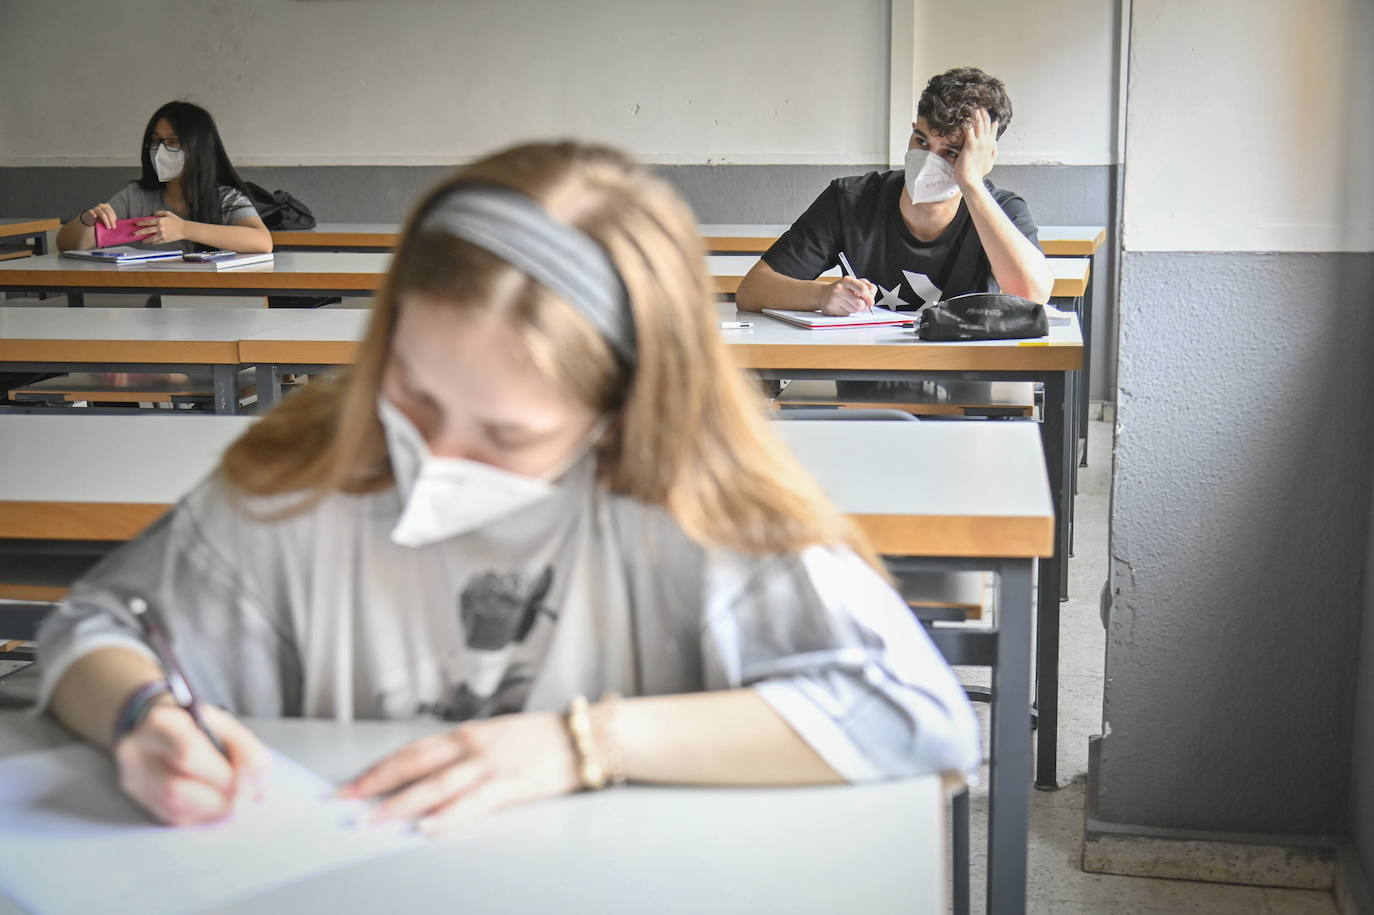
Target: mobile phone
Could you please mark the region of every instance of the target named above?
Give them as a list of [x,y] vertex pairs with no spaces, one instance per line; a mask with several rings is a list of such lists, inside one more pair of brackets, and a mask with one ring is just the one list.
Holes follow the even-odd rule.
[[237,252],[226,250],[211,250],[213,251],[195,252],[191,252],[183,254],[183,260],[194,262],[207,262],[228,259],[236,256]]

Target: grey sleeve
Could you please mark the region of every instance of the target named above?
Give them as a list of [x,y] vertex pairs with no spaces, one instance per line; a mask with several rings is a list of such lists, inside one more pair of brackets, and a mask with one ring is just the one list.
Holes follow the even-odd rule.
[[259,215],[248,196],[234,187],[221,186],[220,190],[221,200],[221,217],[223,225],[232,225],[237,224],[246,217]]
[[46,620],[39,634],[40,710],[47,708],[56,685],[71,664],[96,649],[117,645],[148,653],[126,601],[140,596],[161,613],[186,676],[201,699],[238,714],[269,716],[300,714],[300,666],[287,615],[274,616],[259,584],[270,577],[270,570],[258,570],[235,560],[236,527],[251,524],[228,505],[217,483],[207,481],[138,537],[117,549],[76,583],[56,612]]
[[149,215],[142,212],[134,213],[133,194],[138,185],[134,182],[129,182],[106,202],[114,209],[117,219],[126,219],[135,216]]
[[944,771],[971,771],[980,760],[976,719],[959,683],[907,606],[886,582],[851,551],[813,547],[800,554],[763,560],[721,556],[714,559],[708,572],[708,601],[703,646],[707,690],[752,687],[843,777],[852,782]]

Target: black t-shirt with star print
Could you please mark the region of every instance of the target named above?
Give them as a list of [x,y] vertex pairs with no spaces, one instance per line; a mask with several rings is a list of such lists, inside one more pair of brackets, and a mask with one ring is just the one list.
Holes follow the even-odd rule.
[[[836,179],[762,257],[779,274],[810,281],[837,264],[842,251],[858,275],[879,285],[877,303],[892,310],[914,310],[926,302],[971,292],[997,291],[998,287],[965,201],[961,201],[953,221],[936,239],[922,242],[907,229],[899,210],[899,197],[905,192],[902,169]],[[1016,194],[984,182],[1015,226],[1036,244],[1038,231],[1025,200]]]

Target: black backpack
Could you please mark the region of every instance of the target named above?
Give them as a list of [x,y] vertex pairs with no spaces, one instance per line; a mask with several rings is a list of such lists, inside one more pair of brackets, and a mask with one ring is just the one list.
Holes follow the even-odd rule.
[[271,192],[251,182],[245,182],[250,199],[263,222],[269,230],[306,230],[315,228],[317,222],[309,208],[288,192],[279,189]]

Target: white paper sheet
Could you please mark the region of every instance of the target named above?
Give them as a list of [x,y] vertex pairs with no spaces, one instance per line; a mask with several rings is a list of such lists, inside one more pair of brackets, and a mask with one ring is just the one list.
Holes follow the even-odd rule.
[[130,912],[145,915],[197,912],[329,870],[412,847],[426,841],[405,825],[355,826],[354,821],[365,808],[361,802],[330,799],[332,784],[288,758],[276,754],[265,802],[245,804],[223,823],[187,828],[158,826],[117,789],[114,766],[106,754],[86,744],[74,744],[0,759],[0,891],[34,913]]

